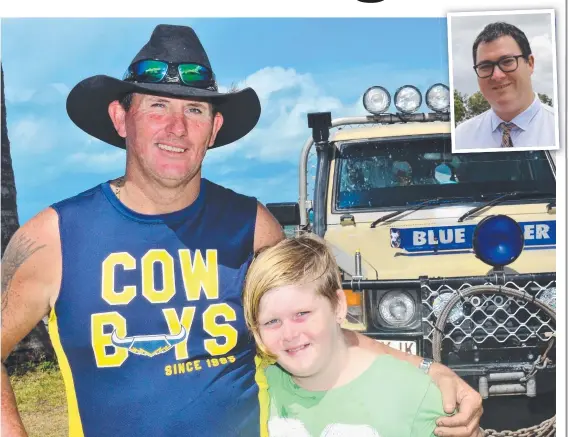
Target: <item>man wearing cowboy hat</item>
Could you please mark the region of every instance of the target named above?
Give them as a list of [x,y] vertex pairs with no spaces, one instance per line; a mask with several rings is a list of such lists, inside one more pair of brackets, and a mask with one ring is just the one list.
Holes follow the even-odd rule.
[[[84,80],[74,87],[67,99],[67,111],[74,123],[90,135],[126,150],[126,175],[46,208],[18,230],[5,251],[2,275],[2,359],[6,358],[12,349],[45,315],[49,315],[49,331],[66,385],[70,436],[254,436],[263,432],[263,373],[256,371],[254,341],[247,333],[241,301],[241,287],[253,253],[284,238],[280,225],[256,199],[241,195],[201,178],[201,166],[207,149],[229,144],[244,136],[257,124],[261,105],[253,89],[219,94],[210,62],[196,34],[190,27],[159,25],[129,66],[123,80],[98,75]],[[434,364],[431,373],[452,408],[460,398],[460,413],[447,419],[446,435],[471,436],[481,413],[480,397],[446,367]],[[2,366],[2,436],[25,436],[6,371]],[[369,339],[369,347],[384,348]],[[416,363],[419,357],[402,357]]]

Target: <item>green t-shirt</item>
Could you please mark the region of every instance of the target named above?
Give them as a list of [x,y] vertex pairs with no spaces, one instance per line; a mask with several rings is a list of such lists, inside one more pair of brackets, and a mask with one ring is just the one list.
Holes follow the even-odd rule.
[[350,383],[327,391],[308,391],[300,387],[292,380],[291,376],[276,365],[269,366],[265,371],[269,388],[270,406],[268,427],[270,437],[427,437],[434,436],[435,420],[444,414],[441,394],[429,376],[410,364],[387,355],[379,355],[370,367]]

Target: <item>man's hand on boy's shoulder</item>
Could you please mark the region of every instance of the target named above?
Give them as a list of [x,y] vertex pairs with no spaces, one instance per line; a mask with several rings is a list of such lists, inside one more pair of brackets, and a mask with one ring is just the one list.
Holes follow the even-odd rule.
[[441,392],[443,400],[443,408],[446,413],[451,414],[456,410],[456,414],[437,419],[437,427],[435,431],[436,436],[453,437],[482,437],[479,426],[480,419],[483,413],[482,400],[480,394],[448,368],[439,364],[434,363],[430,370],[431,377]]
[[[433,363],[428,373],[441,392],[444,411],[451,415],[456,410],[456,414],[437,419],[436,435],[447,437],[479,437],[479,422],[483,412],[481,395],[457,375],[457,374],[447,367],[438,363]],[[409,362],[417,367],[423,358],[415,355],[406,354],[359,333],[349,333],[347,337],[349,342],[374,351],[379,354],[386,353],[401,360]]]

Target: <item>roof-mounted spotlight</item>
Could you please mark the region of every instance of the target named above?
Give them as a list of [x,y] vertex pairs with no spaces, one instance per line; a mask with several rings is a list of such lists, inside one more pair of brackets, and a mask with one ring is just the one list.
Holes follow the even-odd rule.
[[365,91],[363,98],[363,104],[365,109],[369,112],[375,115],[378,115],[387,111],[391,103],[391,97],[388,91],[384,88],[380,86],[374,86]]
[[449,87],[441,83],[436,83],[429,88],[426,94],[426,103],[428,107],[432,110],[436,112],[449,112],[450,106],[450,94]]
[[414,86],[410,85],[406,85],[401,87],[396,91],[394,99],[396,108],[401,112],[407,114],[413,113],[421,106],[422,102],[422,96],[418,88]]

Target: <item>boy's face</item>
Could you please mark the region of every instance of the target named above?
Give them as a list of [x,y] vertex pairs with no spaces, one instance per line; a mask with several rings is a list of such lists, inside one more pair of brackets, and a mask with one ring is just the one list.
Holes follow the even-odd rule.
[[329,366],[334,364],[334,356],[338,346],[343,339],[339,323],[346,315],[345,297],[342,291],[338,290],[339,303],[335,308],[327,298],[317,294],[315,290],[309,285],[292,285],[272,289],[261,298],[259,309],[259,339],[272,354],[277,356],[278,363],[287,371],[298,378],[303,378],[325,375]]

